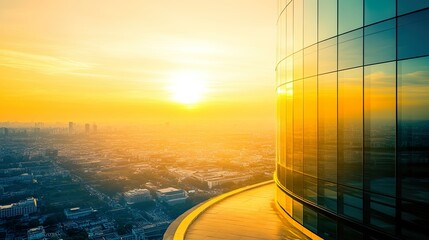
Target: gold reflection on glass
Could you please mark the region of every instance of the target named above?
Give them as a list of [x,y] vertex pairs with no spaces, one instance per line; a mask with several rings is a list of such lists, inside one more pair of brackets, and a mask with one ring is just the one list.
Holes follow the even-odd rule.
[[294,117],[293,126],[293,143],[294,141],[293,150],[293,170],[302,173],[303,169],[303,113],[304,115],[303,108],[303,80],[299,80],[294,82],[293,90],[294,96],[293,102],[294,104],[294,108],[293,119]]
[[312,77],[310,78],[304,79],[304,110],[305,108],[304,115],[304,173],[317,178],[317,77]]

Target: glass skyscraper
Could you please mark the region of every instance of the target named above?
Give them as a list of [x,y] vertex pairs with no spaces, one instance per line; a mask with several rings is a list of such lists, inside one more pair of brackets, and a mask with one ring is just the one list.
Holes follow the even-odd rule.
[[278,119],[276,174],[276,202],[286,214],[312,232],[325,239],[383,239],[390,238],[413,239],[429,239],[429,0],[279,0],[277,62],[276,66]]

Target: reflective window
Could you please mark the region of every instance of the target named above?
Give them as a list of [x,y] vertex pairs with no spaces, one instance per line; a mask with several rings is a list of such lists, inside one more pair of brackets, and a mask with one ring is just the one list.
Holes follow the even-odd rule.
[[428,186],[429,182],[429,167],[427,162],[429,158],[429,57],[424,57],[415,59],[400,61],[398,63],[398,153],[399,161],[401,165],[399,169],[402,180],[402,196],[407,199],[429,203],[429,190]]
[[286,57],[286,14],[282,14],[279,19],[277,25],[278,33],[278,51],[277,55],[278,57],[278,61],[279,61]]
[[278,85],[284,84],[286,81],[286,61],[284,60],[280,62],[277,67],[278,75]]
[[304,211],[303,216],[304,226],[311,231],[315,233],[317,233],[317,229],[318,223],[317,225],[318,220],[317,213],[311,209],[305,206],[304,207]]
[[362,188],[363,174],[362,176],[363,144],[363,67],[339,72],[338,75],[338,182],[345,185]]
[[299,196],[303,197],[303,176],[302,172],[299,172],[293,171],[293,190],[294,194],[298,195]]
[[277,94],[278,107],[278,111],[277,112],[279,125],[278,130],[279,130],[278,134],[280,135],[278,145],[277,147],[279,148],[278,153],[279,155],[280,165],[285,166],[286,152],[286,89],[285,85],[281,85],[283,86],[278,87]]
[[296,52],[302,49],[303,49],[303,1],[305,0],[294,0],[294,52]]
[[339,34],[358,28],[363,26],[363,0],[352,0],[354,1],[346,0],[340,0],[338,1],[339,15]]
[[306,77],[315,76],[317,73],[317,45],[314,45],[305,49],[304,50],[304,78]]
[[410,12],[418,10],[429,7],[429,1],[425,0],[398,0],[398,15],[401,15]]
[[337,72],[329,74],[321,75],[318,78],[318,152],[318,178],[327,180],[337,182]]
[[294,98],[293,103],[294,107],[293,112],[293,119],[294,117],[293,126],[293,137],[294,135],[293,142],[293,167],[294,171],[303,172],[303,113],[304,115],[303,108],[303,80],[299,80],[294,82],[293,91]]
[[293,70],[294,77],[293,75],[294,80],[302,79],[303,77],[303,51],[300,51],[294,54],[294,61],[293,59],[294,65],[293,63],[294,71]]
[[370,194],[370,224],[385,231],[392,233],[395,233],[395,218],[396,214],[395,203],[395,199],[393,198],[383,196],[376,194]]
[[323,214],[319,214],[318,220],[319,224],[318,229],[318,235],[322,237],[324,239],[338,239],[337,234],[337,222],[332,219],[328,217]]
[[324,1],[319,1],[318,10],[318,41],[321,41],[330,37],[337,35],[337,0],[322,0]]
[[310,177],[304,175],[304,198],[314,203],[317,203],[317,182],[316,178]]
[[395,168],[396,162],[395,155],[396,133],[396,66],[395,62],[369,66],[364,68],[364,161],[365,165],[364,168],[366,185],[370,191],[389,195],[395,195]]
[[318,184],[318,205],[322,206],[332,211],[336,212],[337,210],[337,185],[333,183],[324,181],[319,179]]
[[285,73],[286,81],[284,82],[292,82],[293,80],[294,69],[293,68],[293,55],[292,55],[288,57],[287,57],[285,61]]
[[286,56],[288,56],[292,54],[293,52],[293,10],[293,2],[291,2],[286,8]]
[[342,186],[339,185],[338,189],[339,197],[339,212],[343,215],[358,221],[362,222],[363,218],[363,201],[362,190],[359,190]]
[[286,84],[286,140],[286,187],[291,191],[293,191],[293,184],[292,186],[293,180],[292,170],[293,158],[293,82]]
[[420,12],[398,18],[398,59],[401,59],[420,56],[429,55],[429,34],[428,30],[429,22],[429,9],[424,11]]
[[307,47],[317,42],[317,9],[318,1],[316,0],[304,0],[304,40],[304,47]]
[[293,203],[293,218],[298,222],[302,224],[303,222],[303,205],[299,202],[294,200]]
[[365,25],[371,24],[380,21],[395,17],[396,13],[396,0],[365,0]]
[[429,220],[428,214],[429,210],[428,204],[419,204],[414,202],[402,201],[401,206],[401,219],[404,224],[402,226],[401,232],[405,239],[429,239],[429,233],[427,223]]
[[337,69],[337,39],[336,37],[325,41],[318,44],[318,59],[319,57],[318,64],[318,73],[321,74],[334,71]]
[[396,56],[396,28],[395,19],[387,21],[364,28],[364,33],[364,61],[365,65],[370,64],[395,60]]
[[355,67],[363,65],[363,29],[358,29],[358,30],[342,35],[338,37],[338,66],[339,70],[349,68]]
[[311,176],[317,177],[317,78],[313,76],[312,78],[304,79],[304,110],[305,108],[304,115],[304,172]]

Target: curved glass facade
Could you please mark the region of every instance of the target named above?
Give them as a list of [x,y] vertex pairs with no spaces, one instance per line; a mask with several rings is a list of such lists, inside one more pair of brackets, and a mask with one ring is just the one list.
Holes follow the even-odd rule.
[[277,187],[277,202],[288,215],[308,229],[325,239],[381,239],[392,238],[415,239],[429,239],[429,100],[429,0],[279,0],[277,62],[276,70],[278,118],[276,179]]

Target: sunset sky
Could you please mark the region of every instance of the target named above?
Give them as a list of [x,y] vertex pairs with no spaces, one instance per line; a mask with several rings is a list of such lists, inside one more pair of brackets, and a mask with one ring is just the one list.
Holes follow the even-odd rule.
[[167,0],[100,1],[74,0],[65,1],[47,0],[34,1],[26,0],[2,0],[0,6],[0,121],[43,121],[47,122],[62,121],[132,122],[221,119],[226,120],[255,120],[269,124],[274,123],[275,89],[276,1],[246,0],[183,0],[179,1]]

